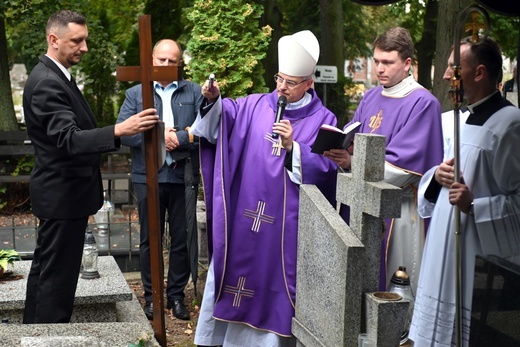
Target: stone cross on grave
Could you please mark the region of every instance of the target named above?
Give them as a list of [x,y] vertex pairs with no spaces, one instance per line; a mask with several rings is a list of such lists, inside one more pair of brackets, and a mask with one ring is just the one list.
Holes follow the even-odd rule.
[[[297,274],[295,317],[292,324],[292,331],[298,340],[297,347],[324,346],[357,346],[357,337],[364,325],[363,303],[365,293],[377,291],[379,286],[381,236],[383,231],[383,218],[399,217],[401,208],[401,189],[383,182],[385,157],[385,137],[377,135],[363,134],[356,134],[352,167],[352,173],[338,174],[336,201],[351,206],[349,227],[315,185],[301,185],[299,215]],[[395,330],[401,332],[401,327]]]
[[385,230],[381,219],[388,218],[400,218],[401,206],[401,189],[384,182],[385,149],[386,141],[384,136],[374,135],[369,137],[361,135],[356,135],[355,150],[351,165],[352,173],[338,175],[337,190],[337,202],[350,206],[350,227],[366,248],[366,268],[371,269],[364,277],[362,292],[378,291],[380,277],[381,238]]
[[[164,323],[163,277],[162,238],[160,226],[157,171],[164,164],[164,123],[160,122],[158,125],[144,133],[146,170],[146,179],[148,200],[150,257],[152,273],[153,307],[153,323],[156,340],[164,347],[166,346],[165,322]],[[141,15],[139,19],[140,66],[126,67],[116,67],[117,81],[140,81],[142,85],[142,91],[143,109],[154,108],[153,80],[166,80],[177,81],[181,75],[181,66],[153,66],[152,57],[151,24],[151,15]]]

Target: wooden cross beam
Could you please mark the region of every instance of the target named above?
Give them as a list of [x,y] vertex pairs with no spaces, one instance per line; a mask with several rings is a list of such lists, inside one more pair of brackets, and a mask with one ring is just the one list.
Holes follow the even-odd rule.
[[[158,179],[157,172],[164,162],[164,158],[161,154],[164,144],[159,140],[164,138],[164,123],[160,123],[144,133],[145,149],[146,177],[148,204],[149,235],[153,301],[153,326],[156,339],[162,347],[166,347],[166,339],[164,315],[163,277],[164,273],[162,251],[162,237],[160,225],[158,190]],[[139,32],[140,66],[122,67],[116,67],[117,81],[140,81],[142,85],[142,93],[143,109],[154,108],[153,81],[159,80],[177,81],[181,75],[181,66],[153,66],[152,55],[151,26],[151,15],[141,15],[139,19]]]

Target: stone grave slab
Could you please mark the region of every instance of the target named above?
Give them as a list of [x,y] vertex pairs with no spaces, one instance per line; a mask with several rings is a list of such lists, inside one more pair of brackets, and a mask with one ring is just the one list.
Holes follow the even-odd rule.
[[[99,257],[98,267],[99,267],[100,278],[87,280],[80,277],[78,283],[73,314],[70,322],[115,321],[117,317],[115,303],[123,301],[132,301],[133,292],[122,275],[118,266],[113,257],[109,256]],[[22,275],[24,279],[1,282],[0,299],[0,310],[2,318],[9,318],[9,323],[21,323],[23,314],[23,310],[25,303],[25,297],[27,277],[30,269],[31,261],[17,261],[12,275]]]
[[385,138],[377,135],[357,134],[351,173],[338,174],[337,200],[350,206],[350,226],[346,224],[336,211],[315,186],[305,185],[300,186],[300,197],[296,310],[292,325],[293,333],[298,338],[298,346],[357,346],[357,337],[364,325],[364,293],[376,291],[379,283],[379,274],[381,235],[383,228],[383,218],[399,216],[401,203],[401,189],[383,182],[384,172]]
[[[101,278],[89,280],[79,278],[74,309],[71,323],[63,324],[20,324],[24,305],[27,276],[31,261],[22,261],[16,262],[14,274],[23,274],[23,280],[0,282],[0,317],[9,319],[9,324],[0,324],[0,336],[2,336],[2,344],[6,346],[20,346],[23,341],[28,346],[48,346],[44,344],[53,342],[49,346],[66,346],[67,341],[78,341],[83,337],[87,337],[99,344],[78,344],[73,346],[128,347],[128,343],[133,343],[142,335],[152,336],[152,342],[157,342],[153,337],[154,333],[144,313],[138,300],[124,278],[114,258],[110,256],[101,256],[99,260],[99,270]],[[37,336],[41,339],[31,339]]]
[[[358,270],[362,268],[363,254],[363,245],[321,193],[317,187],[303,184],[300,188],[300,200],[297,285],[296,304],[296,314],[292,325],[293,333],[304,346],[352,346],[357,339],[361,310],[361,287],[363,274]],[[356,329],[355,340],[348,333],[348,329]],[[359,295],[347,295],[347,293],[359,293]]]

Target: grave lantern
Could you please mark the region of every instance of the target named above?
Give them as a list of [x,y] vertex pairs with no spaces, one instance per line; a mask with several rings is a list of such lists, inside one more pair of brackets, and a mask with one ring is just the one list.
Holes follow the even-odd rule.
[[104,195],[104,202],[102,206],[94,216],[97,226],[98,230],[100,234],[107,233],[109,228],[109,224],[112,223],[112,219],[114,211],[114,207],[112,203]]
[[99,254],[96,242],[92,231],[87,229],[85,237],[82,260],[82,266],[83,268],[81,277],[85,279],[94,279],[100,277],[98,270],[98,258]]

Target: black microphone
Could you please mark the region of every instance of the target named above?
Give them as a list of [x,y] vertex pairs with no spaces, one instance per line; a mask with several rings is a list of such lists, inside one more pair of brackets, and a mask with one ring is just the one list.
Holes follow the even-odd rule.
[[[283,95],[279,97],[277,104],[277,110],[276,114],[275,123],[279,123],[283,116],[284,111],[287,104],[287,98]],[[279,134],[273,133],[272,134],[272,138],[278,138]]]
[[213,85],[215,78],[215,76],[212,72],[209,76],[209,91],[212,92],[213,92]]

